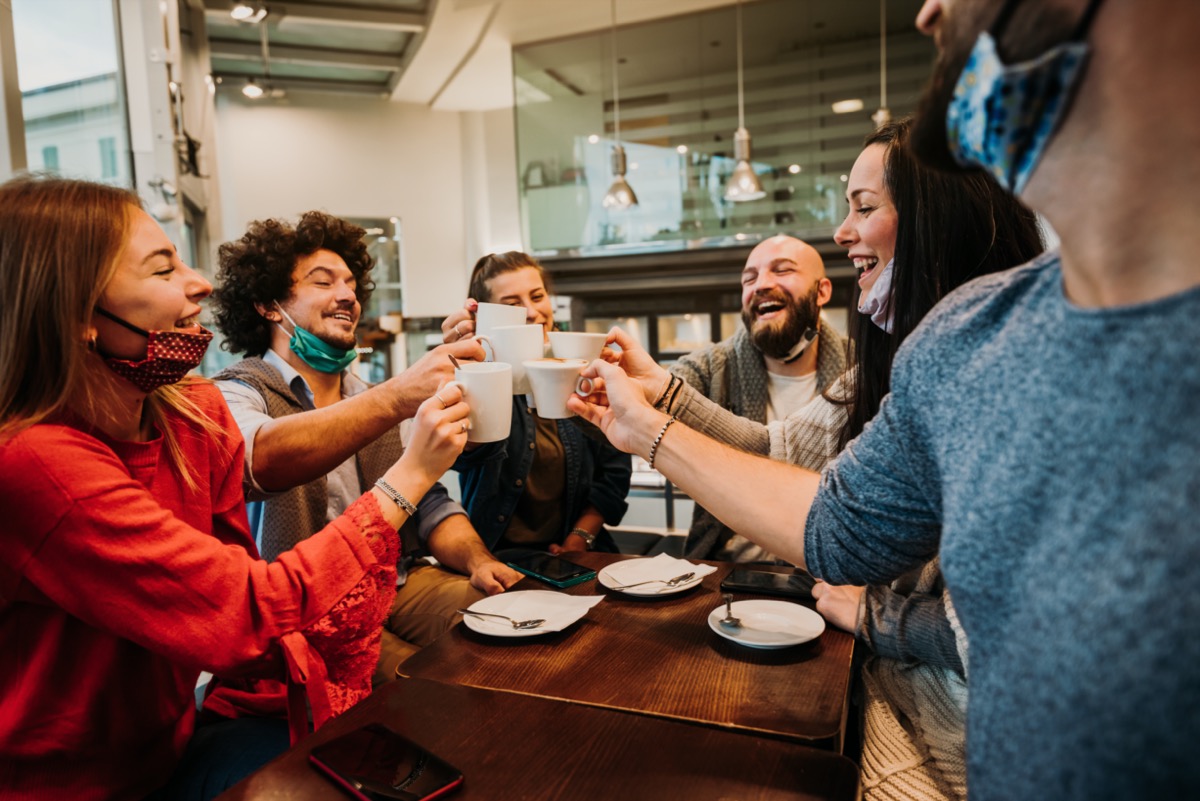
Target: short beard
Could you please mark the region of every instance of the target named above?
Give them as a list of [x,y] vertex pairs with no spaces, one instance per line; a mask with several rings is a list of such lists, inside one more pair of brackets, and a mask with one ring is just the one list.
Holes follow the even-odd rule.
[[798,342],[802,340],[810,329],[816,330],[819,326],[820,306],[818,302],[819,286],[815,281],[810,291],[798,300],[783,292],[776,289],[777,295],[772,292],[772,297],[777,297],[785,303],[783,323],[772,322],[755,329],[753,314],[749,307],[743,307],[741,316],[752,343],[764,356],[779,360],[787,358]]

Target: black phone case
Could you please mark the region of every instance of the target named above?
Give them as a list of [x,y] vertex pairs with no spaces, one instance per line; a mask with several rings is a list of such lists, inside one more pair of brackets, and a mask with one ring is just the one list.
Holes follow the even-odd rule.
[[461,772],[401,735],[380,724],[371,724],[316,747],[309,755],[310,762],[359,801],[431,801],[454,791],[464,782]]
[[[758,571],[735,569],[720,584],[721,591],[730,592],[742,592],[750,594],[758,594],[802,600],[812,600],[811,590],[816,581],[812,576],[804,573],[774,573],[767,571]],[[755,576],[778,577],[765,580],[760,584],[752,580]],[[740,580],[739,574],[753,574],[746,580]]]

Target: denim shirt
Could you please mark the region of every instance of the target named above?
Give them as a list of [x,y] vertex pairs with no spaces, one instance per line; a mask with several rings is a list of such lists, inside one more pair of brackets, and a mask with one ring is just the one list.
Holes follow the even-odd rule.
[[[514,398],[510,436],[506,441],[486,444],[459,457],[453,468],[459,472],[462,500],[473,525],[488,548],[494,548],[503,536],[516,509],[533,463],[536,427],[523,395]],[[556,420],[558,434],[563,445],[566,475],[563,503],[563,529],[559,541],[564,539],[588,505],[594,506],[608,525],[618,525],[625,513],[632,469],[630,456],[619,451],[606,441],[597,429],[595,439],[585,433],[577,419]]]

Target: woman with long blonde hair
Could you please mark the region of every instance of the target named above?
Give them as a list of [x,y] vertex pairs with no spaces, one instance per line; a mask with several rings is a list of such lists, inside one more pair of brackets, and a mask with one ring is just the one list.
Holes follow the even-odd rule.
[[[210,283],[182,262],[168,238],[128,191],[81,181],[26,176],[0,186],[0,516],[0,779],[6,798],[206,798],[254,767],[242,753],[235,767],[197,746],[194,687],[202,669],[224,676],[288,681],[292,739],[307,730],[307,705],[317,726],[368,694],[382,622],[394,593],[399,525],[465,445],[467,408],[454,386],[441,390],[448,407],[426,401],[416,417],[412,445],[381,481],[328,527],[270,565],[259,559],[249,533],[242,493],[242,441],[219,392],[205,380],[184,378],[199,362],[212,335],[197,323]],[[246,721],[233,719],[234,704],[210,710],[216,745],[235,742]]]

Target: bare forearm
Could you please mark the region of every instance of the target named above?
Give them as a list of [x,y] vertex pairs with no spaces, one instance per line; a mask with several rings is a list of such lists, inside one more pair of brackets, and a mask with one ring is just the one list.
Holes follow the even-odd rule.
[[[819,475],[810,471],[747,454],[711,439],[678,422],[668,429],[657,449],[654,466],[676,485],[732,529],[781,557],[797,565],[804,566],[804,524],[819,482]],[[660,415],[662,421],[654,431],[656,437],[667,418]],[[648,454],[652,438],[641,452]]]
[[390,381],[327,407],[275,419],[262,425],[255,436],[252,468],[255,480],[264,490],[271,492],[283,491],[307,483],[325,475],[408,416],[400,409],[397,386]]
[[470,576],[482,564],[496,559],[480,539],[466,515],[456,514],[448,517],[438,525],[430,535],[427,544],[430,553],[444,566],[459,573]]

